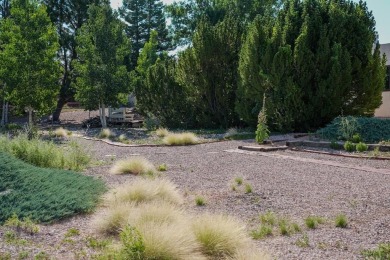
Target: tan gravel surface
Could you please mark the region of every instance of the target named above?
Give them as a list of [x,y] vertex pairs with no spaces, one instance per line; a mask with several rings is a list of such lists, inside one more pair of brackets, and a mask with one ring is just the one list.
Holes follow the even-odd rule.
[[[114,176],[109,174],[108,170],[113,161],[135,155],[144,156],[156,165],[167,163],[168,170],[164,175],[178,185],[186,199],[186,208],[196,214],[207,211],[234,215],[247,223],[249,233],[260,223],[258,219],[259,214],[271,211],[295,221],[301,225],[302,232],[288,237],[277,235],[256,242],[259,247],[266,250],[277,259],[362,259],[361,250],[375,248],[379,243],[390,242],[390,175],[315,163],[311,161],[286,159],[281,157],[263,156],[259,153],[245,153],[225,152],[247,143],[239,141],[223,142],[184,147],[118,147],[99,142],[76,138],[81,144],[92,152],[96,160],[104,161],[104,165],[89,168],[86,173],[103,179],[110,188],[138,177],[131,176]],[[75,259],[82,254],[87,260],[92,250],[86,247],[85,238],[91,234],[89,223],[92,216],[84,215],[52,225],[43,226],[40,234],[33,238],[27,238],[35,241],[33,252],[46,251],[52,256],[59,259]],[[287,151],[275,153],[300,158],[312,158],[325,161],[334,161],[341,164],[362,166],[390,170],[390,161],[373,161]],[[243,177],[245,183],[252,184],[253,192],[247,195],[242,191],[232,191],[231,186],[235,177]],[[327,222],[314,230],[308,230],[304,225],[304,219],[310,215],[322,216]],[[345,214],[350,221],[347,229],[336,228],[334,224],[335,216],[341,213]],[[63,242],[65,233],[70,227],[76,227],[81,230],[81,235],[73,238],[74,243]],[[0,231],[0,252],[17,248],[5,244],[3,240],[5,229]],[[295,242],[307,233],[309,241],[309,247],[298,247]],[[206,207],[195,207],[195,198],[198,194],[206,198]],[[38,243],[42,248],[35,248]]]

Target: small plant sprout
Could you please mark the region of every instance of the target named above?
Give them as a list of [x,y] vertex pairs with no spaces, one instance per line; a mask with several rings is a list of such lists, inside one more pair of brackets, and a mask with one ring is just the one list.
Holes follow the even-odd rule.
[[243,183],[243,178],[241,177],[236,177],[235,179],[235,183],[238,185],[242,185]]
[[306,218],[305,221],[306,226],[311,229],[316,229],[320,223],[321,224],[325,222],[324,221],[322,218],[314,216],[310,216]]
[[251,185],[247,183],[246,185],[245,183],[245,193],[248,193],[246,194],[251,193],[253,192],[252,186]]
[[277,220],[275,213],[271,211],[269,211],[264,214],[260,215],[260,219],[261,223],[270,225],[272,226],[276,224],[276,220]]
[[197,196],[195,199],[196,205],[199,206],[204,206],[206,203],[204,198],[200,196]]
[[74,228],[70,228],[65,234],[66,239],[67,238],[71,237],[78,236],[80,235],[80,231],[78,229]]
[[335,226],[341,228],[346,228],[348,226],[348,222],[347,217],[343,214],[341,214],[337,216],[335,220]]
[[266,237],[272,236],[273,232],[273,230],[272,226],[268,225],[261,225],[258,229],[251,232],[251,234],[252,238],[256,240],[265,238]]
[[308,238],[307,234],[305,234],[295,242],[296,245],[300,247],[305,248],[310,246],[309,242],[309,238]]
[[167,171],[167,166],[164,162],[164,164],[159,165],[157,169],[157,170],[161,172],[166,171]]

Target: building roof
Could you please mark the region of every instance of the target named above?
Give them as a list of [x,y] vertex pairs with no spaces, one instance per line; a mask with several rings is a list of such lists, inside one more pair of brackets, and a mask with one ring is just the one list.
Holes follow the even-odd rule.
[[387,59],[386,64],[388,66],[390,66],[390,43],[386,43],[388,44],[381,44],[380,46],[380,50],[382,54],[386,54]]

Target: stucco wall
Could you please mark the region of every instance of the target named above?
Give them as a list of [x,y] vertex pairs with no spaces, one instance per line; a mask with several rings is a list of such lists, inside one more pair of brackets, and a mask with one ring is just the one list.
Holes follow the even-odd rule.
[[386,91],[382,93],[382,104],[375,112],[375,117],[383,117],[390,118],[390,91]]

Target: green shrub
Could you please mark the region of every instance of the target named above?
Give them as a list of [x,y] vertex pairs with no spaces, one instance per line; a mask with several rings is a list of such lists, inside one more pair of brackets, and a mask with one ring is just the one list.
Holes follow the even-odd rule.
[[386,243],[388,244],[380,244],[377,249],[369,250],[364,250],[362,251],[362,255],[366,257],[366,259],[385,260],[386,260],[390,259],[390,243]]
[[348,221],[346,216],[342,214],[341,214],[337,216],[335,220],[335,226],[341,228],[346,228],[348,224]]
[[237,177],[236,176],[235,181],[237,185],[242,185],[243,181],[243,178],[241,177]]
[[346,141],[344,144],[344,149],[349,152],[351,152],[355,151],[356,147],[357,146],[350,141]]
[[390,140],[390,119],[384,119],[369,117],[345,117],[350,121],[354,119],[356,123],[356,125],[349,123],[353,126],[347,131],[343,131],[342,129],[347,127],[342,127],[342,117],[337,117],[329,124],[324,128],[320,129],[315,133],[319,136],[325,138],[329,140],[351,140],[354,134],[358,133],[363,141],[370,143],[377,143],[384,140]]
[[245,183],[245,193],[252,193],[253,191],[252,186],[251,185],[247,183],[246,185]]
[[364,152],[368,150],[368,148],[367,144],[361,142],[357,144],[356,145],[356,151],[360,152]]
[[359,134],[354,134],[351,139],[350,141],[351,141],[356,144],[362,142],[362,140]]
[[35,138],[29,140],[27,136],[22,134],[12,139],[10,139],[4,136],[0,136],[0,152],[2,151],[11,154],[17,158],[39,167],[47,168],[66,169],[80,171],[90,162],[91,158],[81,146],[77,142],[71,141],[67,146],[61,147],[58,146],[52,142],[45,141]]
[[74,172],[54,169],[45,169],[36,167],[23,162],[9,155],[0,152],[0,223],[2,223],[11,217],[14,212],[20,218],[30,218],[34,221],[45,222],[49,222],[71,216],[78,213],[87,212],[91,211],[95,206],[101,193],[105,190],[103,182],[94,179]]

